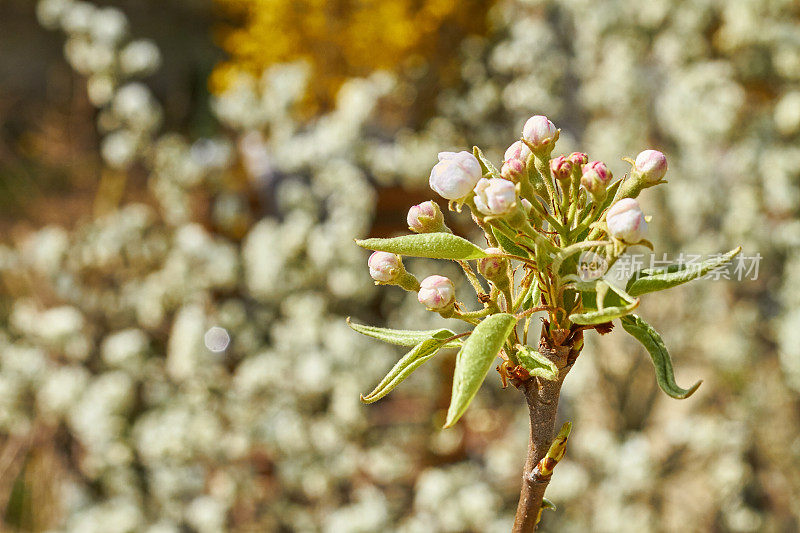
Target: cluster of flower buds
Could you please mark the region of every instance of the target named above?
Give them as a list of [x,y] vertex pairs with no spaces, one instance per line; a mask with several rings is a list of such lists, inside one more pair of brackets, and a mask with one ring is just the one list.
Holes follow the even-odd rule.
[[[630,245],[653,246],[646,238],[648,222],[636,198],[643,189],[663,183],[667,168],[666,156],[657,150],[645,150],[632,160],[629,173],[616,181],[607,165],[580,152],[563,155],[553,154],[560,132],[547,117],[536,115],[525,123],[521,138],[507,148],[500,171],[476,146],[472,152],[442,152],[430,175],[430,187],[448,201],[448,209],[460,212],[465,206],[486,240],[483,248],[451,232],[437,203],[430,201],[410,207],[406,221],[414,234],[385,239],[364,239],[356,244],[376,252],[369,259],[370,272],[377,283],[398,285],[417,294],[417,300],[429,310],[471,324],[471,330],[459,334],[447,329],[421,331],[395,330],[350,324],[354,330],[384,341],[411,347],[370,394],[361,397],[368,404],[388,394],[399,382],[443,348],[459,347],[453,374],[452,394],[443,427],[452,427],[464,413],[498,357],[503,361],[496,367],[504,387],[510,382],[525,393],[531,410],[532,429],[529,455],[548,451],[534,467],[527,466],[514,530],[534,531],[544,505],[541,485],[535,502],[528,490],[529,481],[546,484],[564,453],[570,425],[566,423],[555,440],[551,440],[560,385],[581,352],[585,331],[593,329],[602,334],[610,332],[614,319],[649,351],[659,387],[673,398],[687,398],[697,390],[700,382],[685,390],[676,383],[669,356],[658,332],[635,313],[641,294],[686,283],[729,262],[742,248],[736,249],[688,269],[677,263],[654,273],[636,272],[624,289],[604,276]],[[403,268],[401,255],[455,261],[462,269],[483,308],[471,310],[457,297],[453,281],[438,274],[419,282]],[[528,332],[535,313],[545,313],[538,342],[529,345]]]
[[[492,300],[495,309],[511,304],[508,289],[513,283],[513,273],[507,258],[524,254],[543,272],[552,261],[560,267],[559,250],[576,248],[600,254],[610,265],[628,246],[639,243],[650,244],[645,240],[647,223],[636,198],[642,189],[662,183],[667,167],[665,155],[655,150],[644,150],[633,160],[630,174],[615,182],[612,173],[603,161],[591,161],[586,154],[578,152],[550,157],[561,132],[546,116],[536,115],[526,121],[520,138],[507,148],[500,171],[476,148],[471,152],[441,152],[430,174],[430,187],[449,203],[450,209],[469,208],[474,219],[485,232],[489,246],[483,253],[490,255],[478,261],[478,273],[491,284],[488,295],[470,270],[469,274],[477,291]],[[370,272],[376,283],[397,285],[411,291],[417,291],[419,301],[429,309],[451,317],[461,306],[456,302],[453,282],[441,276],[432,276],[419,283],[403,266],[400,255],[384,251],[374,253],[369,260]],[[407,219],[409,229],[418,234],[452,234],[438,203],[427,201],[409,208]]]

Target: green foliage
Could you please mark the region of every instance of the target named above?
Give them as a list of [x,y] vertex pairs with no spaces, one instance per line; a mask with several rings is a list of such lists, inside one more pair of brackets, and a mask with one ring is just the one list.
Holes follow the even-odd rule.
[[490,174],[494,177],[500,177],[500,173],[490,160],[484,155],[482,151],[479,147],[475,146],[473,149],[473,154],[478,160],[481,166],[484,175]]
[[689,265],[682,263],[673,264],[668,266],[638,271],[627,284],[627,291],[631,296],[636,296],[650,292],[666,290],[698,278],[731,261],[742,250],[741,246],[724,254],[707,260],[701,263]]
[[672,363],[666,347],[659,333],[637,315],[632,315],[621,318],[622,328],[639,341],[647,350],[652,360],[655,370],[658,384],[663,391],[670,396],[677,399],[685,399],[692,395],[699,387],[702,381],[696,383],[688,389],[683,389],[676,384]]
[[539,377],[552,381],[557,379],[559,370],[555,363],[531,347],[518,345],[517,357],[520,365],[524,367],[532,377]]
[[492,363],[502,348],[516,323],[516,319],[513,315],[505,313],[499,313],[488,317],[478,324],[457,355],[451,401],[447,414],[445,428],[452,427],[464,413],[483,382],[491,367]]
[[492,233],[495,237],[503,250],[510,254],[522,257],[529,257],[529,253],[523,248],[516,244],[497,228],[493,226]]
[[[426,330],[399,330],[356,324],[348,317],[347,322],[348,326],[355,331],[362,334],[382,341],[390,344],[408,347],[415,346],[427,339],[434,338],[438,339],[441,338],[447,339],[457,334],[448,329]],[[461,341],[457,340],[452,340],[443,347],[449,348],[461,346]]]
[[449,331],[443,329],[435,333],[429,338],[422,341],[400,359],[378,385],[367,396],[361,395],[361,401],[365,403],[372,403],[384,397],[421,365],[437,354],[439,350],[446,346],[448,338],[452,336]]
[[488,256],[483,250],[467,240],[452,234],[443,232],[439,233],[413,234],[392,238],[373,238],[356,241],[356,244],[364,248],[376,251],[383,251],[408,256],[439,259],[462,260],[480,259]]
[[582,288],[593,285],[594,290],[582,290],[583,305],[589,309],[582,313],[571,314],[569,318],[571,322],[581,325],[594,325],[612,321],[614,319],[623,317],[633,312],[640,303],[639,299],[634,298],[626,292],[603,280],[597,280],[590,285],[585,282],[576,285]]

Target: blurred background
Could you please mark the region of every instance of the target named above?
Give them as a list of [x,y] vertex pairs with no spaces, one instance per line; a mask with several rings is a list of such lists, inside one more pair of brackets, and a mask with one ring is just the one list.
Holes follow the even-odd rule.
[[[404,232],[407,207],[433,196],[426,183],[437,152],[480,145],[496,163],[531,114],[546,114],[563,130],[555,153],[583,150],[621,176],[628,165],[619,159],[653,147],[668,154],[670,185],[647,190],[641,198],[658,252],[708,254],[742,245],[747,256],[761,255],[757,280],[702,282],[645,298],[640,314],[664,333],[680,385],[705,380],[693,398],[679,402],[659,393],[647,353],[624,335],[588,336],[587,347],[565,383],[560,417],[575,422],[568,453],[547,491],[559,510],[545,514],[543,532],[794,532],[800,530],[800,6],[795,0],[495,0],[95,0],[0,0],[0,515],[4,531],[129,532],[498,532],[510,530],[529,426],[521,395],[492,375],[459,425],[441,432],[454,353],[441,353],[387,398],[369,407],[358,402],[403,352],[350,332],[344,317],[379,325],[429,330],[442,322],[397,288],[374,288],[354,238]],[[459,274],[448,264],[407,261],[416,274]]]

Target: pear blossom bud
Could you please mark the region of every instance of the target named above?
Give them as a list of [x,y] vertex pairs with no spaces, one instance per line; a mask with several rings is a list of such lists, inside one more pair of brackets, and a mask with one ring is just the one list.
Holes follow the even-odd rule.
[[525,163],[531,154],[530,148],[522,141],[516,141],[507,149],[504,155],[504,160],[507,161],[513,159],[518,160]]
[[400,256],[387,252],[382,252],[378,251],[371,254],[368,263],[370,275],[375,281],[386,283],[396,280],[400,277],[404,270]]
[[592,196],[598,202],[605,198],[606,194],[606,188],[613,178],[611,171],[606,166],[602,161],[593,161],[583,166],[581,180],[581,184]]
[[526,216],[529,215],[533,207],[530,201],[524,198],[520,200],[520,202],[521,206]]
[[[485,278],[491,281],[493,281],[501,277],[506,277],[508,263],[507,259],[500,257],[489,257],[478,260],[478,272]],[[487,254],[503,254],[502,250],[495,248],[488,248],[484,250]]]
[[501,172],[502,177],[515,183],[519,181],[525,170],[525,163],[518,159],[509,159],[502,165]]
[[588,155],[584,153],[578,152],[573,152],[566,158],[571,162],[573,167],[580,168],[588,162]]
[[430,187],[443,197],[449,200],[459,200],[469,195],[482,175],[482,170],[479,162],[471,153],[464,151],[458,153],[452,152],[442,152],[438,153],[439,162],[433,168],[430,175]]
[[476,185],[474,190],[476,194],[474,198],[475,205],[479,211],[485,215],[493,215],[495,216],[504,215],[510,212],[514,206],[516,201],[516,190],[514,185],[511,181],[500,178],[481,178]]
[[446,308],[454,302],[455,298],[455,288],[453,282],[446,277],[438,275],[434,275],[426,278],[421,282],[418,294],[418,301],[429,309],[434,310],[440,310]]
[[646,150],[637,155],[635,162],[635,168],[646,182],[651,183],[655,183],[661,180],[667,172],[667,161],[666,157],[662,152],[655,150]]
[[446,232],[450,232],[449,228],[445,225],[443,215],[437,203],[432,201],[427,201],[413,206],[408,210],[407,222],[411,230],[418,233]]
[[525,124],[523,130],[523,138],[536,148],[544,147],[551,143],[555,140],[558,131],[554,124],[545,116],[539,115],[535,115],[528,119]]
[[565,181],[570,179],[572,168],[572,162],[564,156],[560,156],[550,161],[550,168],[554,178],[559,181]]
[[613,237],[627,243],[636,243],[642,240],[647,230],[647,224],[638,202],[631,197],[620,200],[610,207],[607,213],[606,220],[609,234]]

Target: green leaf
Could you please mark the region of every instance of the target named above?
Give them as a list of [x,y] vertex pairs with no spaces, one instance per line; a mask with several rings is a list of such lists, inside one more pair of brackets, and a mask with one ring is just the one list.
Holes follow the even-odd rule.
[[[620,318],[633,312],[638,307],[640,300],[632,297],[622,290],[602,279],[589,282],[575,282],[576,287],[581,291],[583,305],[586,310],[582,313],[573,314],[568,317],[573,323],[581,325],[593,325],[608,322],[616,318]],[[599,295],[603,305],[597,300]]]
[[544,379],[553,381],[557,379],[559,371],[555,363],[550,360],[531,347],[518,345],[517,357],[520,365],[528,371],[531,376],[540,377]]
[[531,287],[528,288],[527,293],[524,298],[520,309],[524,311],[537,306],[541,296],[541,290],[537,279],[533,279]]
[[568,319],[575,324],[584,325],[593,325],[608,322],[614,319],[623,317],[633,312],[641,302],[637,299],[626,305],[622,305],[605,307],[601,310],[595,309],[581,313],[571,314]]
[[496,227],[492,227],[492,232],[503,250],[510,254],[522,257],[529,257],[530,255],[527,250],[526,250],[515,243]]
[[664,267],[640,270],[629,280],[626,291],[632,296],[636,296],[650,292],[665,290],[685,283],[702,276],[729,262],[742,250],[738,247],[718,257],[711,258],[701,263],[691,264],[677,263]]
[[450,337],[445,336],[442,338],[429,338],[422,341],[400,359],[378,385],[367,396],[361,395],[361,401],[368,404],[376,401],[384,397],[421,365],[437,354],[439,350],[445,346],[445,340]]
[[550,500],[546,498],[542,498],[542,504],[541,508],[544,510],[545,509],[549,509],[554,511],[558,509],[557,508],[555,504]]
[[493,362],[516,324],[516,319],[513,315],[505,313],[499,313],[487,317],[477,325],[458,354],[456,359],[451,400],[447,414],[445,428],[453,426],[464,413],[477,392],[489,371]]
[[440,259],[463,260],[480,259],[488,256],[481,248],[467,240],[452,234],[442,232],[438,233],[413,234],[392,238],[373,238],[356,241],[356,244],[364,248],[376,251],[383,251],[408,256]]
[[490,160],[486,158],[481,149],[474,145],[473,150],[473,154],[478,160],[482,168],[483,174],[490,173],[494,177],[500,177],[500,173]]
[[622,318],[621,322],[624,330],[638,340],[647,350],[652,360],[655,370],[658,384],[663,391],[670,396],[677,399],[685,399],[692,395],[702,383],[702,379],[688,389],[683,389],[676,384],[672,363],[665,345],[659,333],[637,315],[631,315]]
[[[408,347],[415,346],[427,339],[433,338],[438,339],[446,339],[452,337],[457,334],[448,329],[426,330],[397,330],[364,325],[353,323],[348,316],[347,321],[348,326],[355,331],[362,334],[382,341],[390,344]],[[459,340],[453,340],[446,345],[447,348],[460,347],[463,343]]]

